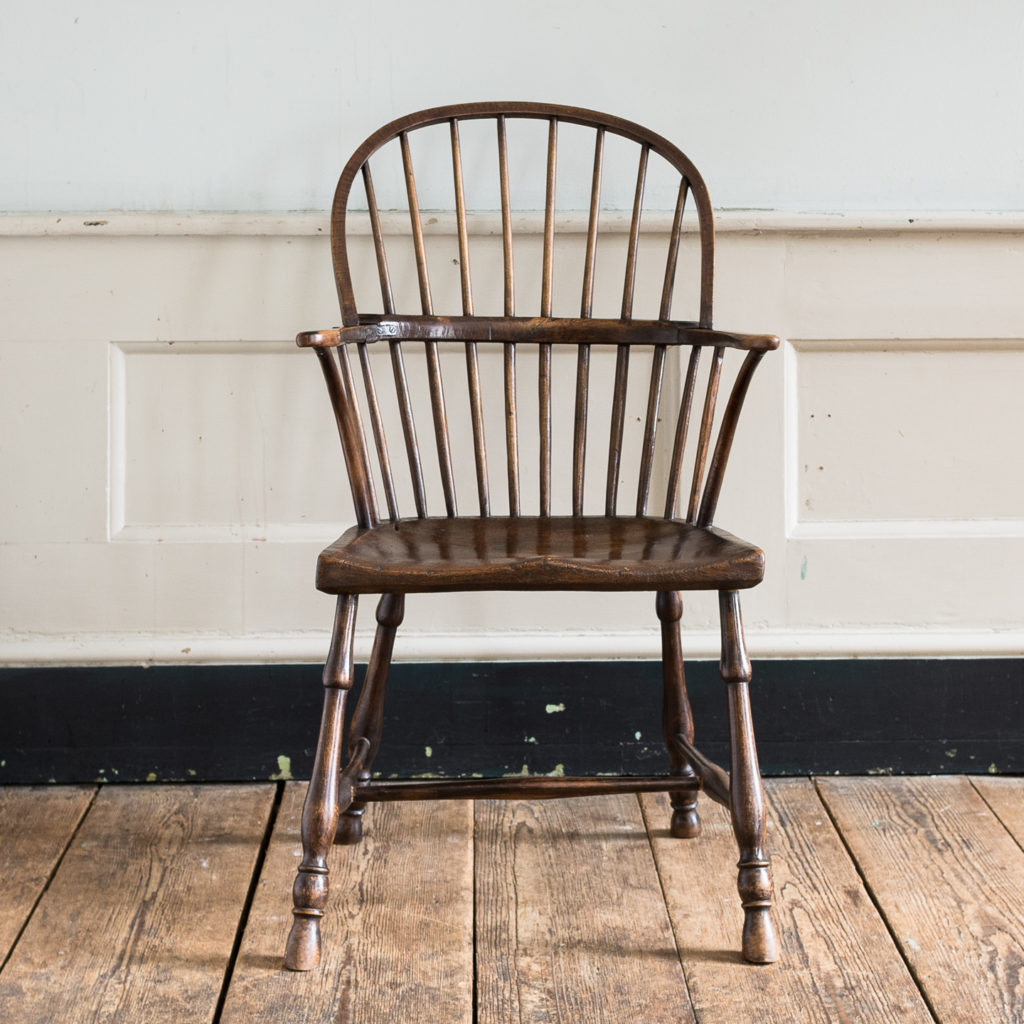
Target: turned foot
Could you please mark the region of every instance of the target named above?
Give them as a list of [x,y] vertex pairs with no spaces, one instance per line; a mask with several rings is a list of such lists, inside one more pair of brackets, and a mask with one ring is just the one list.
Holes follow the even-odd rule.
[[315,969],[319,965],[321,944],[320,925],[320,916],[294,916],[287,942],[284,963],[285,968],[292,971],[307,971]]
[[777,941],[768,906],[745,909],[745,917],[742,935],[742,955],[747,962],[758,964],[771,964],[778,960]]
[[744,911],[744,923],[742,935],[742,955],[747,962],[763,964],[772,963],[778,960],[777,942],[770,912],[773,888],[769,864],[764,860],[753,863],[740,863],[737,886]]
[[340,816],[334,843],[338,845],[355,845],[362,841],[363,835],[363,817],[365,810],[365,806],[356,807],[352,806]]
[[672,794],[672,812],[670,828],[670,834],[675,838],[693,838],[699,836],[701,829],[700,819],[697,809],[697,800],[691,794],[687,794],[684,800],[681,795]]
[[321,938],[320,925],[327,899],[327,870],[303,864],[293,886],[293,923],[287,940],[284,964],[287,969],[295,971],[307,971],[318,967],[321,953]]

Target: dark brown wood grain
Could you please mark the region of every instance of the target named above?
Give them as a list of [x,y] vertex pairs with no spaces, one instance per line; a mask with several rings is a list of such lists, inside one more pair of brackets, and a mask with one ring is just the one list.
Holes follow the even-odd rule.
[[[324,370],[355,505],[357,524],[320,554],[316,586],[338,597],[338,617],[328,663],[321,735],[303,823],[303,854],[294,888],[294,923],[286,963],[298,971],[316,966],[326,902],[329,842],[357,843],[366,802],[466,796],[541,797],[671,789],[676,837],[697,835],[695,794],[702,786],[713,800],[729,805],[740,858],[737,888],[746,915],[741,945],[746,959],[763,964],[776,958],[770,914],[772,883],[764,840],[765,816],[749,700],[750,674],[739,608],[739,592],[761,581],[765,559],[759,548],[712,526],[741,410],[760,357],[780,344],[776,335],[734,333],[713,329],[714,229],[708,190],[693,163],[673,144],[638,124],[580,108],[537,103],[474,103],[433,108],[398,118],[370,136],[354,153],[338,179],[331,215],[331,246],[343,326],[298,334],[297,344],[314,349]],[[664,729],[671,775],[612,780],[559,778],[404,782],[371,779],[369,767],[381,739],[384,687],[404,595],[459,590],[651,591],[657,593],[665,664]],[[697,750],[683,676],[680,591],[718,591],[722,626],[722,676],[729,707],[730,773]],[[464,159],[462,121],[492,120],[498,160],[487,161],[500,193],[503,270],[501,316],[476,315],[471,275],[467,167],[479,174],[481,163]],[[412,137],[433,125],[447,132],[447,153],[428,179],[450,172],[459,268],[459,300],[454,310],[433,297]],[[508,125],[527,119],[546,126],[543,227],[537,274],[540,295],[520,295],[525,315],[516,316],[513,182],[509,156],[520,138]],[[606,141],[636,157],[619,318],[593,318]],[[590,200],[578,318],[555,316],[558,165],[574,135],[584,144]],[[396,308],[370,166],[398,151],[409,225],[404,266],[415,265],[420,312]],[[384,594],[364,698],[354,717],[346,767],[341,764],[341,721],[352,674],[352,635],[356,595]],[[361,309],[357,303],[348,244],[350,192],[362,177],[384,312]],[[656,172],[678,187],[665,261],[640,261],[647,180]],[[694,207],[699,235],[699,313],[695,319],[670,320],[687,201]],[[462,500],[446,397],[468,397],[476,486]],[[503,453],[509,514],[492,515],[484,412],[504,410]],[[604,515],[584,515],[588,422],[600,421],[608,449],[592,452],[604,469]],[[421,457],[413,400],[419,374],[425,383],[437,461]],[[679,407],[664,413],[662,399],[667,369],[680,363],[688,355]],[[466,379],[447,380],[442,346],[464,346]],[[390,347],[392,381],[372,375],[373,345]],[[575,383],[566,388],[557,372],[556,351],[575,358]],[[650,351],[651,368],[643,405],[629,370],[644,365]],[[591,358],[594,346],[615,346],[614,377],[601,381],[607,360]],[[427,506],[427,481],[440,480],[445,515]],[[388,452],[404,443],[409,479],[402,479]],[[537,397],[536,435],[519,417]],[[556,473],[571,459],[571,481],[564,497]],[[480,358],[481,346],[501,346],[501,360]],[[633,514],[620,514],[619,493],[625,485]],[[572,429],[561,429],[560,407],[573,409]],[[638,308],[652,289],[661,293],[653,309]],[[349,349],[355,344],[363,374],[353,374]],[[667,488],[662,495],[654,485],[667,462]],[[412,509],[399,507],[399,496],[412,492]],[[383,409],[397,410],[396,424],[386,424]],[[638,450],[631,425],[643,424]],[[383,508],[376,497],[377,479],[383,483]],[[404,242],[387,236],[392,252]],[[480,514],[458,513],[475,503]],[[640,286],[649,271],[654,288]]]
[[1009,1022],[1024,1018],[1024,853],[966,777],[904,778],[880,779],[819,779],[819,789],[918,981],[941,1020]]
[[423,780],[371,780],[356,788],[356,799],[378,801],[398,801],[428,799],[559,799],[575,796],[597,796],[624,793],[654,792],[679,789],[696,794],[701,782],[695,777],[681,779],[674,776],[595,776],[591,777],[527,776],[517,774],[506,777]]
[[627,323],[620,320],[574,318],[457,316],[404,316],[368,314],[360,316],[360,325],[302,332],[295,338],[299,347],[321,348],[360,342],[379,342],[400,339],[412,341],[468,341],[503,343],[532,343],[630,345],[710,345],[744,351],[752,349],[773,350],[778,348],[781,339],[774,335],[746,334],[701,328],[692,323],[676,321],[632,320]]
[[67,1024],[72,1021],[108,1022],[137,1021],[173,1024],[212,1021],[273,799],[273,788],[266,785],[206,787],[176,786],[107,786],[102,788],[0,977],[0,1017],[23,1024]]
[[678,590],[752,587],[762,579],[764,563],[762,551],[718,529],[700,529],[670,519],[622,517],[492,517],[485,519],[412,518],[366,530],[355,527],[322,552],[318,563],[317,586],[327,593],[436,592],[455,590]]

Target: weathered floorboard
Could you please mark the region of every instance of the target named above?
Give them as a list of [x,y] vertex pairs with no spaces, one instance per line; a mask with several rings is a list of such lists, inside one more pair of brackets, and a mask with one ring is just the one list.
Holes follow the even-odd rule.
[[6,958],[94,795],[95,787],[63,787],[21,787],[0,789],[0,877],[3,887],[0,896],[0,963]]
[[866,892],[810,781],[805,779],[767,781],[768,847],[773,860],[775,895],[773,916],[779,936],[779,963],[758,967],[742,962],[739,951],[743,917],[736,889],[736,846],[727,810],[706,800],[701,802],[702,835],[692,840],[674,839],[667,832],[672,809],[664,796],[651,794],[641,798],[694,1006],[701,1024],[736,1024],[753,1020],[763,1024],[831,1024],[838,1021],[899,1022],[903,1024],[929,1024],[933,1020],[914,982]]
[[908,961],[940,1021],[1007,1022],[1024,1020],[1024,853],[965,777],[901,777],[881,779],[821,779],[819,787]]
[[521,1021],[575,1024],[627,1021],[684,1024],[694,1018],[638,804],[632,795],[545,802],[477,801],[476,810],[477,999],[479,1024],[508,1024]]
[[273,798],[273,787],[262,785],[204,787],[168,786],[103,787],[24,932],[0,978],[0,1019],[20,1024],[114,1022],[185,1024],[212,1020]]
[[323,924],[323,957],[317,970],[299,973],[283,970],[284,945],[291,921],[291,886],[301,849],[299,830],[305,784],[290,784],[286,789],[252,907],[222,1019],[223,1024],[254,1024],[287,1021],[375,1024],[428,1020],[433,1024],[471,1024],[473,961],[472,804],[468,801],[373,804],[366,811],[364,838],[357,846],[335,846],[330,853],[330,894]]
[[1019,845],[1024,847],[1024,778],[1016,777],[997,777],[974,777],[972,781],[975,787]]

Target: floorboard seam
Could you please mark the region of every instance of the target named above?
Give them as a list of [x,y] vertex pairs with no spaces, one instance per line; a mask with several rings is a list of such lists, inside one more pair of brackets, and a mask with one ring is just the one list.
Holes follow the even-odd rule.
[[234,939],[225,969],[220,992],[212,1019],[211,1024],[220,1024],[241,946],[276,822],[283,798],[285,783],[281,780],[275,784],[275,791],[264,832],[253,868],[250,882],[239,918]]
[[814,786],[816,794],[831,822],[875,910],[890,936],[896,951],[903,962],[935,1024],[943,1024],[939,1014],[916,971],[904,951],[893,928],[848,841],[827,799],[821,791],[818,777],[814,776],[811,780]]
[[[693,1000],[685,965],[683,961],[675,928],[669,906],[665,884],[658,866],[658,861],[654,848],[650,822],[642,800],[638,794],[636,798],[644,826],[652,861],[665,907],[676,955],[679,961],[687,999],[690,1005],[694,1020],[699,1024],[699,1015]],[[695,841],[700,841],[698,836]],[[683,842],[687,840],[677,840]]]
[[1019,848],[1024,852],[1024,844],[1010,828],[1002,818],[998,811],[988,800],[975,783],[974,777],[970,776],[965,776],[968,782],[992,814]]
[[473,1024],[477,1024],[478,1020],[479,986],[478,965],[477,893],[477,852],[476,829],[476,815],[477,801],[473,800],[472,805],[472,828],[471,832],[472,850],[472,1019]]
[[41,901],[49,889],[67,854],[93,806],[102,787],[98,784],[94,789],[91,797],[70,834],[51,870],[44,885],[34,901],[6,955],[0,963],[0,973],[4,970],[14,953],[29,923],[32,919]]

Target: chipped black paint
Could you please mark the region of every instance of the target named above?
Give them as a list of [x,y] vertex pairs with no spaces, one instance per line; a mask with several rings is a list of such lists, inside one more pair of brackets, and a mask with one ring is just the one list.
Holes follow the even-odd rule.
[[[281,778],[285,764],[296,779],[308,777],[320,714],[319,666],[261,666],[40,668],[0,670],[0,783],[107,781],[216,781]],[[654,662],[397,664],[392,671],[382,748],[374,769],[383,777],[520,774],[523,770],[538,774],[659,773],[668,767],[660,735],[660,667]],[[756,661],[751,695],[764,774],[1015,773],[1024,771],[1024,659],[926,660]],[[687,672],[700,749],[723,764],[725,760],[725,700],[714,662],[693,662]]]

